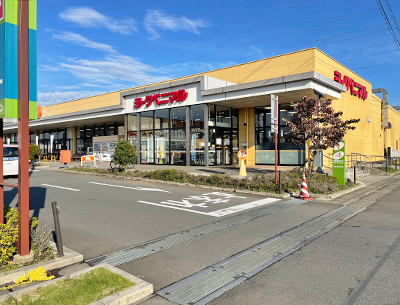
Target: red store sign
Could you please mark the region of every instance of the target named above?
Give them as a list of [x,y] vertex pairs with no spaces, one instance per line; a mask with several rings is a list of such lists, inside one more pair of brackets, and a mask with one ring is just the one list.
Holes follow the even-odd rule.
[[347,76],[343,76],[343,80],[341,74],[341,73],[337,71],[334,71],[334,81],[335,81],[346,86],[347,88],[347,92],[350,88],[350,94],[354,96],[357,96],[363,100],[366,100],[368,96],[368,93],[365,86],[363,86]]
[[[179,90],[177,91],[171,92],[146,96],[143,100],[143,98],[135,98],[133,108],[141,108],[144,104],[145,106],[146,107],[150,107],[153,102],[157,105],[167,104],[170,103],[172,104],[178,102],[182,102],[186,100],[188,96],[188,92],[184,90]],[[164,99],[159,99],[161,98],[166,98]]]

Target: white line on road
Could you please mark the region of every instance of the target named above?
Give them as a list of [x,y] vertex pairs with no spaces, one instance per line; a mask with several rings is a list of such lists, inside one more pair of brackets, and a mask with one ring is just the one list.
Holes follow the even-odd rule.
[[90,182],[88,183],[99,185],[114,187],[129,189],[135,190],[148,191],[152,191],[163,192],[170,193],[170,192],[165,190],[152,188],[134,187],[130,187],[117,185],[107,184],[94,182]]
[[[167,206],[163,204],[159,204],[150,202],[142,201],[138,201],[138,202],[151,205],[160,206],[169,208],[174,209],[186,211],[196,213],[210,216],[214,216],[215,215],[210,215],[210,213],[204,212],[193,210],[182,208],[177,207],[173,206]],[[216,216],[214,217],[218,217],[220,216]]]
[[222,209],[215,211],[209,213],[209,215],[217,217],[219,217],[235,213],[241,211],[245,210],[264,205],[268,204],[273,202],[280,201],[280,199],[271,198],[268,198],[264,199],[252,202],[234,206],[228,208]]
[[252,202],[234,206],[227,208],[214,211],[210,212],[203,212],[195,210],[183,208],[175,207],[177,206],[172,206],[150,202],[144,201],[138,201],[138,202],[146,204],[164,207],[174,209],[181,210],[189,212],[201,214],[216,217],[220,217],[231,214],[241,211],[264,205],[266,205],[273,202],[279,201],[282,199],[268,198]]
[[40,172],[42,170],[35,170],[31,169],[28,171],[33,172]]
[[51,187],[63,189],[74,191],[81,191],[78,189],[76,189],[64,187],[58,186],[47,184],[42,184],[40,185]]

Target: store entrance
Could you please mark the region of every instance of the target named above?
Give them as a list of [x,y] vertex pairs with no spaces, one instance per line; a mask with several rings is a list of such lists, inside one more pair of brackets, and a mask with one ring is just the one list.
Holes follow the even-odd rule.
[[210,156],[209,160],[211,165],[232,165],[232,130],[229,128],[225,128],[217,127],[211,129],[210,136]]

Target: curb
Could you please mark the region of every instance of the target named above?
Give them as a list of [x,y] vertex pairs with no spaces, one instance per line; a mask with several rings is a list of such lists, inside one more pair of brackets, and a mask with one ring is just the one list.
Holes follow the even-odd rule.
[[[83,255],[64,247],[63,248],[64,252],[64,256],[60,258],[56,258],[48,261],[44,261],[33,265],[23,267],[17,270],[12,271],[4,273],[4,275],[0,275],[0,285],[10,282],[15,282],[19,278],[26,275],[29,272],[39,267],[40,266],[47,270],[51,270],[60,268],[74,264],[83,261]],[[50,245],[54,248],[55,244]]]
[[149,295],[153,293],[153,285],[138,278],[115,267],[108,264],[100,264],[93,267],[87,268],[56,279],[44,282],[13,292],[0,296],[0,302],[3,301],[9,297],[13,297],[14,298],[22,294],[28,293],[41,287],[45,287],[56,283],[61,280],[67,279],[71,279],[91,271],[97,268],[102,267],[122,276],[134,283],[136,283],[136,285],[122,291],[117,294],[109,296],[94,302],[89,305],[127,305],[142,299]]
[[218,187],[205,185],[197,185],[188,183],[184,183],[171,181],[165,181],[161,180],[151,179],[136,177],[131,177],[127,178],[122,176],[121,177],[112,175],[97,173],[86,172],[72,171],[68,171],[70,170],[65,171],[61,169],[57,169],[54,171],[66,172],[70,172],[70,173],[87,175],[98,176],[109,177],[119,179],[130,180],[132,181],[155,182],[166,184],[182,186],[187,186],[197,188],[208,189],[222,191],[227,191],[241,193],[258,195],[271,197],[276,198],[289,198],[290,194],[288,193],[282,194],[263,192],[254,191],[229,188]]

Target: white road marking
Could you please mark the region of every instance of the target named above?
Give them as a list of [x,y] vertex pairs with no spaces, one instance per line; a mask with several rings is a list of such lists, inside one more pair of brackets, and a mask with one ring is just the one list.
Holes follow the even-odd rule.
[[135,190],[148,191],[152,191],[163,192],[170,193],[170,192],[165,190],[152,188],[134,187],[130,187],[117,185],[107,184],[94,182],[90,182],[88,183],[99,185],[114,187],[129,189]]
[[40,172],[42,170],[28,170],[31,172]]
[[208,213],[212,216],[219,217],[235,213],[241,211],[268,204],[273,202],[280,201],[280,199],[271,198],[268,198],[264,199],[252,202],[234,206],[228,208],[222,209]]
[[138,202],[146,204],[158,206],[190,212],[195,213],[216,217],[220,217],[231,214],[241,211],[264,205],[266,205],[273,202],[279,201],[282,199],[269,198],[265,198],[267,199],[264,199],[252,202],[234,206],[227,208],[214,211],[210,212],[203,212],[195,210],[168,205],[144,201],[138,201]]
[[[173,209],[181,210],[190,212],[195,213],[206,215],[212,216],[213,215],[208,215],[211,213],[204,212],[193,210],[182,208],[177,207],[173,206],[168,206],[161,204],[154,203],[150,202],[142,201],[138,201],[138,202],[147,204],[152,205],[165,207]],[[215,216],[218,217],[220,216]]]
[[47,184],[42,184],[40,185],[51,187],[63,189],[74,191],[81,191],[78,189],[76,189],[64,187],[58,186]]

